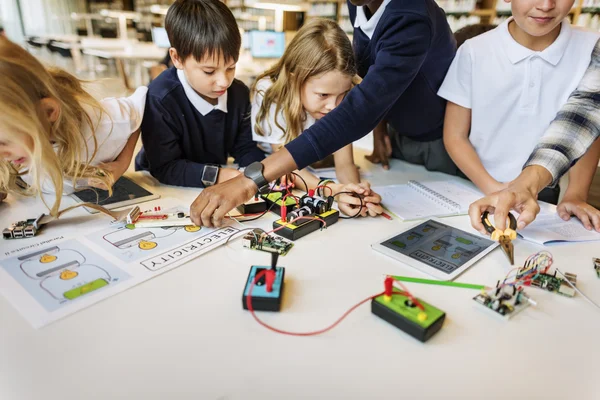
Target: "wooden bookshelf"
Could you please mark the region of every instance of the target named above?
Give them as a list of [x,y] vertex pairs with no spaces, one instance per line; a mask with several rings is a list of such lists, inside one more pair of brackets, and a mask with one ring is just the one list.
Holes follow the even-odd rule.
[[259,22],[261,19],[265,21],[265,28],[268,30],[274,30],[274,11],[253,7],[244,0],[229,0],[223,1],[231,10],[238,23],[238,26],[246,31],[255,30],[259,29]]

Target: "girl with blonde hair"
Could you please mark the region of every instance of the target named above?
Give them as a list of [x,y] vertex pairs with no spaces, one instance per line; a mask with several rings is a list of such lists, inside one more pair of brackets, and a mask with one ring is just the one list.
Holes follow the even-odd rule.
[[27,196],[35,196],[44,193],[55,193],[55,203],[49,208],[52,215],[57,217],[62,194],[70,194],[77,188],[91,186],[110,190],[115,181],[126,171],[129,166],[138,137],[144,107],[147,88],[139,88],[130,98],[109,98],[98,102],[84,90],[79,79],[60,69],[47,69],[34,57],[15,43],[0,37],[0,136],[0,200],[8,193]]
[[[348,37],[335,22],[327,19],[312,19],[303,26],[289,44],[280,60],[272,67],[258,77],[252,89],[252,122],[253,138],[266,151],[275,151],[291,141],[337,106],[354,86],[359,83],[352,47]],[[358,170],[354,162],[352,145],[349,144],[333,154],[338,184],[328,181],[320,181],[318,177],[305,170],[297,172],[304,180],[309,187],[305,188],[296,181],[296,186],[307,190],[324,184],[328,186],[334,194],[342,192],[352,192],[366,196],[364,200],[365,207],[361,210],[360,215],[378,215],[383,211],[380,205],[380,196],[370,190],[369,182],[361,182]],[[340,208],[344,213],[353,215],[360,204],[360,200],[348,194],[342,194],[336,198]],[[327,196],[330,191],[322,190]]]

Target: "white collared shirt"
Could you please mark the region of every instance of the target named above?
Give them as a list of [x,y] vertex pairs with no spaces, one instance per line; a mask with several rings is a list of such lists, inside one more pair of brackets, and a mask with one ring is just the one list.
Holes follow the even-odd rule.
[[355,28],[359,28],[371,39],[379,21],[381,18],[387,5],[392,0],[384,0],[376,12],[372,15],[370,19],[367,18],[363,8],[367,6],[358,6],[356,9],[356,15],[354,25]]
[[514,40],[508,29],[512,17],[497,28],[467,41],[459,48],[456,56],[438,93],[441,97],[472,111],[471,120],[470,140],[487,171],[498,181],[507,182],[516,178],[533,149],[570,94],[575,89],[590,62],[592,50],[599,37],[598,33],[571,27],[567,20],[562,22],[561,31],[555,42],[541,52],[530,50]]
[[223,95],[218,98],[218,102],[215,106],[211,104],[200,96],[191,86],[188,81],[183,70],[177,69],[177,75],[182,85],[187,98],[198,111],[204,116],[211,112],[211,111],[215,109],[227,113],[227,90]]
[[[90,118],[95,130],[95,142],[91,127],[86,122],[81,128],[81,134],[86,140],[87,148],[80,149],[80,159],[86,161],[92,166],[96,166],[114,161],[124,148],[132,133],[139,129],[143,118],[148,89],[145,85],[137,89],[131,96],[118,98],[113,97],[103,99],[99,102],[103,111],[100,115],[97,110],[86,105],[82,106]],[[41,171],[41,189],[43,193],[55,193],[54,186],[50,178]],[[74,192],[72,179],[68,178],[64,180],[63,195],[68,195]],[[21,177],[30,186],[33,182],[33,177],[29,173]],[[84,179],[76,185],[87,186],[87,180]]]
[[[287,126],[282,110],[275,116],[277,104],[271,104],[268,117],[262,120],[260,126],[265,135],[259,135],[256,131],[256,117],[259,111],[263,101],[264,93],[273,85],[269,77],[261,79],[257,84],[256,89],[252,101],[251,113],[252,135],[253,140],[257,142],[262,150],[269,153],[273,152],[270,144],[285,144],[285,132]],[[309,114],[305,112],[305,120],[302,129],[306,130],[315,123],[315,119]],[[275,122],[277,119],[278,126]],[[281,126],[283,130],[279,127]]]

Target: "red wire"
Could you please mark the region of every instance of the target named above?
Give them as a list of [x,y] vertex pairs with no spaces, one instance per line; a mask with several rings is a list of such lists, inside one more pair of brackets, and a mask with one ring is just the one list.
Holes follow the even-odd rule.
[[295,200],[296,204],[297,207],[301,207],[299,205],[299,201],[297,196],[293,195],[293,194],[288,192],[287,194],[283,196],[282,201],[282,206],[286,207],[285,202],[285,200],[288,196],[293,198]]
[[[250,287],[246,300],[247,307],[253,317],[259,324],[268,329],[277,333],[294,336],[315,336],[326,332],[334,328],[340,323],[352,312],[360,306],[372,299],[382,295],[386,292],[383,292],[370,296],[356,304],[344,313],[341,317],[328,327],[316,331],[302,332],[294,332],[282,330],[274,327],[260,320],[256,314],[252,306],[252,292],[256,282],[266,273],[266,270],[262,270],[256,276]],[[395,291],[394,294],[406,295],[406,293]]]
[[326,185],[320,185],[315,188],[315,192],[319,193],[318,192],[318,189],[321,188],[325,188],[329,189],[330,193],[330,196],[333,196],[333,192],[332,188]]
[[402,287],[400,288],[402,288],[406,294],[406,296],[410,298],[413,303],[420,309],[423,311],[425,311],[425,309],[423,305],[409,292],[405,285],[403,285],[400,281],[396,280],[393,281]]

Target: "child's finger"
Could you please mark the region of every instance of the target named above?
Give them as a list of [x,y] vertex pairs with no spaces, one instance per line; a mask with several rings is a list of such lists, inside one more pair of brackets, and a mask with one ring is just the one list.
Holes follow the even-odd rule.
[[379,215],[383,213],[383,207],[377,204],[369,203],[367,203],[366,206],[368,210],[370,216],[375,216]]
[[352,184],[347,184],[343,187],[343,191],[350,191],[354,192],[358,194],[362,194],[365,192],[365,188],[360,186],[361,185],[350,183]]
[[582,223],[585,228],[585,229],[589,230],[593,229],[591,224],[587,213],[582,208],[578,207],[573,211],[576,216]]
[[566,221],[567,221],[570,219],[571,215],[566,206],[564,205],[562,205],[557,208],[557,212],[560,218]]
[[381,202],[381,197],[378,195],[374,193],[373,193],[369,196],[367,196],[363,198],[363,200],[365,203],[369,203],[378,204]]
[[364,201],[361,201],[361,199],[347,194],[341,194],[338,198],[338,203],[343,203],[351,205],[358,206],[364,205]]
[[594,227],[595,230],[600,232],[600,212],[597,210],[593,210],[595,211],[591,213],[590,218]]

